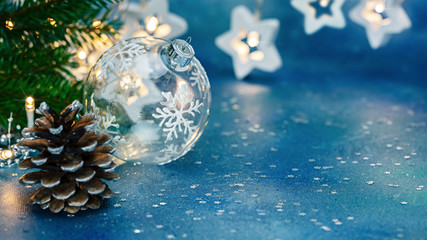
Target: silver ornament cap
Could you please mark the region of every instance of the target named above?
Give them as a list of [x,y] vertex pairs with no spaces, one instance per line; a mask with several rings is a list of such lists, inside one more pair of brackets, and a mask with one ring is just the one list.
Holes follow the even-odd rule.
[[188,42],[181,39],[175,39],[163,52],[162,57],[170,67],[176,71],[185,71],[192,60],[195,54],[193,47]]

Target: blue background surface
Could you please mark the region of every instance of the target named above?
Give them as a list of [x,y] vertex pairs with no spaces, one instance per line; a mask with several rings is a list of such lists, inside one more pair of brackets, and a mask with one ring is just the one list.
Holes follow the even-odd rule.
[[349,11],[358,1],[346,1],[343,9],[347,20],[347,27],[341,30],[325,28],[311,36],[304,35],[302,15],[285,0],[265,0],[263,18],[278,18],[281,22],[277,45],[283,60],[283,68],[274,73],[253,72],[244,82],[234,79],[231,58],[214,46],[214,37],[228,30],[231,9],[241,3],[255,9],[255,1],[202,0],[171,0],[171,11],[187,19],[196,55],[205,67],[211,81],[213,100],[210,122],[195,148],[181,159],[164,166],[125,164],[116,169],[122,179],[109,185],[116,194],[101,210],[81,212],[72,216],[44,211],[35,206],[23,205],[31,190],[18,184],[18,177],[24,173],[15,167],[0,169],[0,239],[290,239],[427,239],[427,176],[426,165],[427,143],[427,90],[426,86],[427,46],[427,22],[425,16],[427,6],[423,0],[406,1],[403,5],[413,23],[412,29],[394,36],[386,46],[376,50],[370,49],[363,28],[347,19]]

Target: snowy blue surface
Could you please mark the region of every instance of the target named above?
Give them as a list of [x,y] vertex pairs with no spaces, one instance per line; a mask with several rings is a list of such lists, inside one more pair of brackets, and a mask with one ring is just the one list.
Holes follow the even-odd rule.
[[[371,51],[363,29],[346,18],[347,26],[344,30],[324,29],[310,37],[305,35],[302,26],[302,16],[285,0],[265,0],[264,17],[278,17],[282,24],[277,43],[285,65],[280,71],[270,74],[257,71],[244,81],[234,80],[230,57],[214,47],[214,38],[229,28],[229,11],[241,2],[253,8],[256,3],[248,1],[207,0],[203,1],[171,0],[171,11],[187,18],[197,58],[204,64],[211,81],[213,100],[210,122],[195,148],[181,159],[164,166],[125,164],[116,169],[122,178],[109,186],[117,194],[98,211],[79,212],[73,216],[56,214],[23,204],[32,190],[19,185],[17,179],[24,173],[15,167],[0,169],[0,239],[233,239],[427,239],[427,175],[426,166],[427,144],[427,23],[424,18],[427,7],[423,1],[406,1],[403,5],[413,23],[413,27],[399,35],[393,35],[386,47]],[[357,1],[346,1],[344,8],[345,16]]]

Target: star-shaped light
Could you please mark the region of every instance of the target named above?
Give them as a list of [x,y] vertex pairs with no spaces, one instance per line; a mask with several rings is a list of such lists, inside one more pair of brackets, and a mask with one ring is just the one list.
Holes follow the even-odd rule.
[[144,1],[140,4],[130,2],[123,7],[124,19],[124,26],[121,31],[122,37],[124,39],[133,37],[152,36],[162,38],[173,39],[185,33],[188,27],[187,22],[182,18],[169,12],[169,4],[168,0],[152,0],[147,2]]
[[396,34],[402,32],[402,31],[411,27],[411,21],[401,5],[403,1],[399,0],[361,0],[359,4],[351,10],[350,17],[353,21],[361,25],[365,28],[370,45],[374,50],[386,44],[391,34]]
[[304,27],[306,34],[312,34],[316,32],[320,29],[325,26],[336,28],[342,28],[346,25],[344,16],[341,9],[344,2],[344,0],[292,0],[291,5],[305,15]]
[[215,42],[218,48],[219,48],[231,56],[233,60],[234,71],[237,78],[242,79],[245,77],[255,68],[268,72],[273,72],[282,66],[282,61],[274,42],[276,38],[280,23],[277,19],[258,20],[245,6],[238,6],[232,10],[231,24],[231,28],[228,32],[224,33],[216,38]]

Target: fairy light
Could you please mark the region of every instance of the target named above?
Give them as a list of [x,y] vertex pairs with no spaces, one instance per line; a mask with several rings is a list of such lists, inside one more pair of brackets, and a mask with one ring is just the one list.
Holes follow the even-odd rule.
[[260,36],[258,32],[253,31],[249,33],[247,37],[247,42],[250,47],[257,47],[259,44],[259,40]]
[[151,33],[155,32],[159,24],[159,22],[158,18],[157,18],[153,16],[152,16],[148,18],[149,20],[147,21],[146,28],[149,33]]
[[121,88],[125,90],[129,89],[129,87],[130,87],[132,83],[132,79],[131,76],[127,75],[128,76],[123,77],[122,81],[120,83]]
[[87,55],[85,51],[82,50],[78,52],[78,58],[82,60],[86,59]]
[[35,103],[34,98],[30,96],[31,97],[27,97],[25,101],[25,108],[27,115],[27,127],[33,127],[34,125],[34,119]]
[[52,26],[56,27],[57,25],[56,21],[52,18],[47,18],[47,19]]
[[379,2],[375,7],[375,12],[379,13],[383,13],[385,9],[385,6],[383,2]]
[[260,33],[256,31],[246,32],[246,30],[242,30],[239,34],[239,37],[234,40],[233,39],[232,45],[239,57],[242,62],[246,62],[250,60],[259,61],[263,60],[264,58],[264,53],[258,49],[260,44],[260,37],[261,39]]
[[13,23],[11,19],[9,19],[5,21],[6,27],[7,29],[12,30],[13,30],[13,29],[15,25],[14,21]]
[[0,158],[2,160],[6,160],[13,157],[13,151],[9,149],[1,151]]
[[11,147],[11,139],[12,137],[11,130],[13,119],[13,114],[11,111],[10,116],[8,119],[7,140],[8,138],[7,146],[8,144],[8,149],[4,150],[0,149],[0,160],[6,160],[12,158],[14,155],[14,153]]
[[106,42],[109,40],[109,37],[105,34],[104,33],[100,35],[100,40],[105,43]]
[[329,4],[330,0],[320,0],[319,3],[321,7],[327,7]]
[[100,27],[102,22],[99,20],[95,20],[94,22],[93,20],[92,26],[95,28],[99,28]]
[[26,101],[25,108],[27,110],[35,110],[35,102],[33,97],[30,96],[26,98],[25,103]]
[[365,9],[362,14],[365,19],[372,24],[373,28],[377,30],[382,26],[388,25],[391,21],[387,18],[382,15],[385,12],[386,8],[385,1],[383,0],[368,0],[366,4]]

